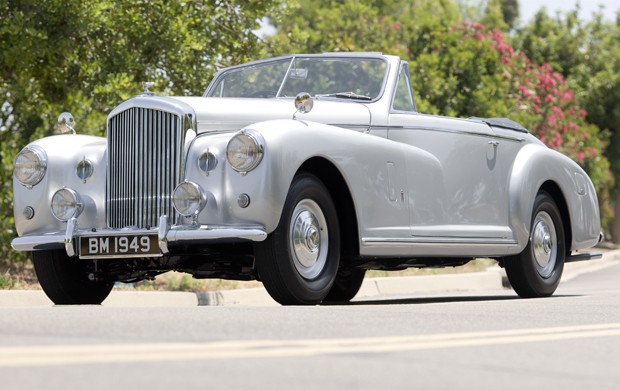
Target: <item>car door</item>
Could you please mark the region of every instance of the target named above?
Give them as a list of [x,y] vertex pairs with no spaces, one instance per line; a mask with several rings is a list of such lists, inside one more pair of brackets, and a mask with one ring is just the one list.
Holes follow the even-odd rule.
[[[485,242],[496,239],[508,239],[512,237],[508,224],[506,173],[498,169],[498,141],[490,127],[470,121],[410,113],[395,113],[390,116],[389,138],[415,148],[420,148],[435,156],[441,168],[441,173],[426,182],[420,181],[415,162],[408,166],[408,189],[412,235],[432,241],[469,242]],[[420,198],[418,187],[434,187],[434,198]],[[424,204],[430,200],[432,205]]]

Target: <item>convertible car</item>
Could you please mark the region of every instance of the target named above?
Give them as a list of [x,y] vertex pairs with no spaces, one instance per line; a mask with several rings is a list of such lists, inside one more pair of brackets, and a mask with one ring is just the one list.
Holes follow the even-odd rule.
[[148,82],[141,94],[120,104],[108,114],[106,138],[75,134],[73,117],[67,112],[59,115],[60,134],[31,142],[16,157],[14,167],[14,210],[18,237],[11,242],[15,250],[31,252],[36,274],[45,293],[56,304],[99,304],[107,297],[116,281],[135,282],[170,271],[186,272],[196,277],[262,281],[269,294],[280,304],[313,304],[351,300],[359,290],[367,269],[400,270],[410,267],[453,267],[480,257],[496,259],[505,270],[513,288],[520,297],[544,297],[554,294],[566,262],[597,257],[581,250],[593,247],[601,238],[597,196],[588,175],[572,160],[544,145],[519,124],[505,118],[451,118],[417,113],[407,63],[397,57],[375,53],[329,53],[317,55],[289,55],[223,69],[217,74],[202,97],[161,97],[150,91]]

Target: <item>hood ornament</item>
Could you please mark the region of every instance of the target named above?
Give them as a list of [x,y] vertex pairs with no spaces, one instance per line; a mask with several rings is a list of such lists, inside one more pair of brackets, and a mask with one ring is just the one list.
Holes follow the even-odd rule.
[[142,95],[152,96],[156,95],[154,94],[156,93],[149,91],[149,88],[153,86],[156,83],[152,82],[148,82],[148,81],[146,82],[142,82],[142,85],[144,89]]

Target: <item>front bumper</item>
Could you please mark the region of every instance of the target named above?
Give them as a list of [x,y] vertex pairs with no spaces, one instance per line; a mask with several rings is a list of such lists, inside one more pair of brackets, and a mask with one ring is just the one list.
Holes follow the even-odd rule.
[[[70,257],[78,256],[77,243],[80,237],[116,236],[146,234],[157,234],[160,256],[169,254],[169,246],[192,244],[198,244],[224,240],[235,240],[257,242],[264,241],[268,236],[263,226],[224,226],[202,225],[188,225],[170,226],[165,215],[160,217],[158,228],[150,229],[127,228],[123,229],[101,229],[94,231],[90,229],[79,229],[77,219],[73,218],[67,222],[67,228],[64,235],[58,233],[54,234],[30,235],[19,237],[12,240],[11,245],[16,251],[30,251],[60,249],[64,248]],[[104,257],[124,257],[123,255]]]

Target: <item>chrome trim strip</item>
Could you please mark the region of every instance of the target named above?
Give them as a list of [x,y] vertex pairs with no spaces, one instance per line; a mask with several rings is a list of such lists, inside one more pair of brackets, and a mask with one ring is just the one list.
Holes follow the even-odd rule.
[[508,245],[515,245],[519,244],[515,240],[502,238],[454,237],[414,237],[412,238],[362,238],[362,244],[369,246],[413,246],[421,244],[426,245]]
[[[198,123],[199,126],[233,126],[237,127],[242,128],[249,126],[256,122],[239,122],[217,121],[203,121]],[[368,124],[360,124],[338,123],[326,123],[326,125],[346,128],[353,129],[357,129],[368,130],[371,122],[370,120]],[[206,134],[211,135],[216,134],[231,133],[235,133],[239,130],[209,130],[206,132],[201,133],[196,136],[197,138]],[[351,103],[364,105],[364,104],[357,102],[351,102]],[[385,128],[385,125],[380,127]]]
[[499,139],[508,141],[517,142],[524,142],[526,138],[518,137],[512,137],[495,134],[461,130],[454,129],[441,127],[433,127],[433,128],[422,126],[403,126],[394,125],[390,126],[387,126],[388,130],[392,129],[415,130],[429,131],[469,135],[482,137],[487,138]]

